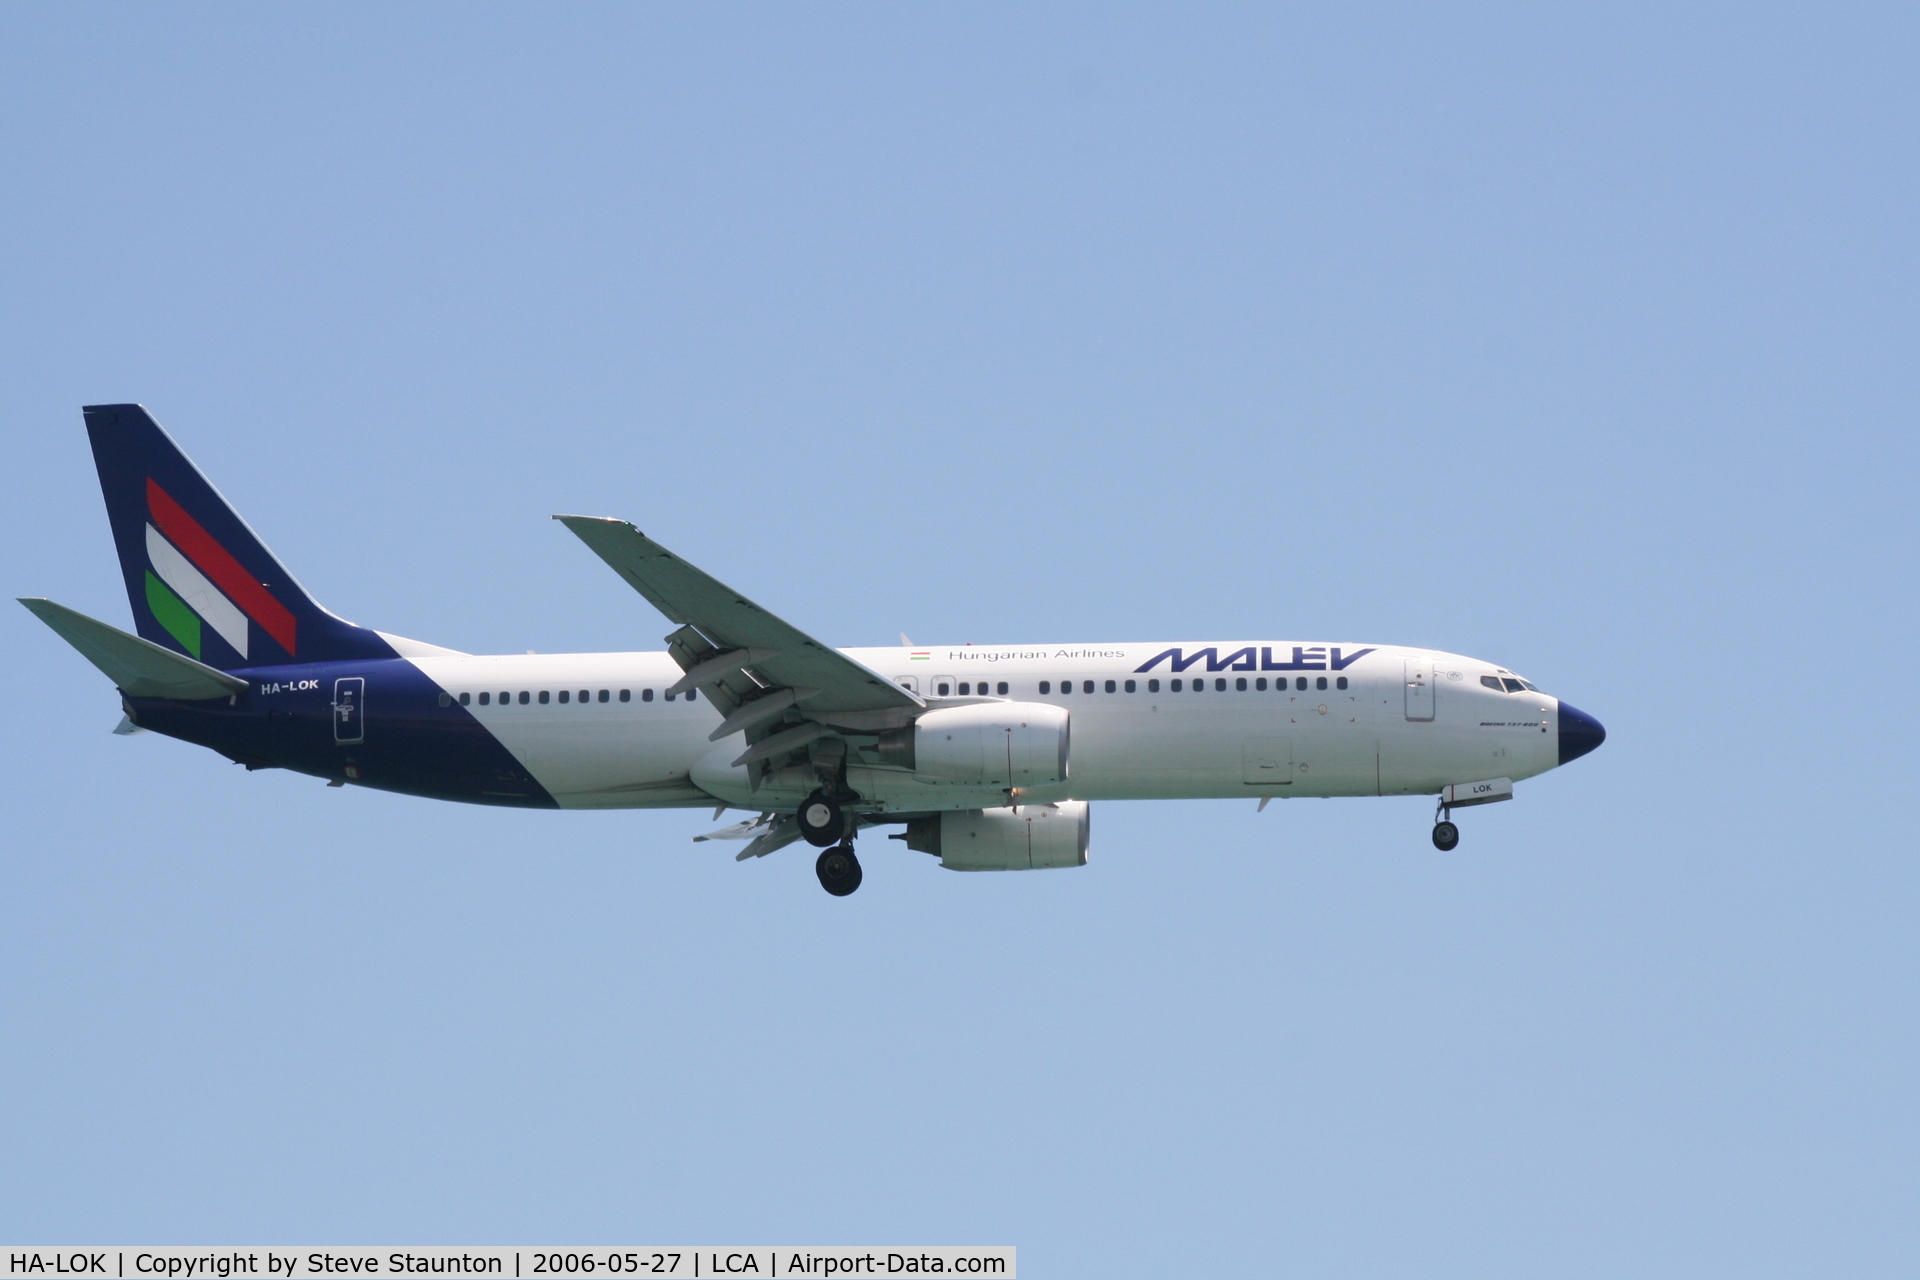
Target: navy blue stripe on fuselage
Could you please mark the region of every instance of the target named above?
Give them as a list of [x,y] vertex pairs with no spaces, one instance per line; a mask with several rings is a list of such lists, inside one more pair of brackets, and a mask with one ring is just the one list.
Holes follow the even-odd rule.
[[251,767],[275,767],[428,798],[518,807],[558,808],[554,798],[471,713],[452,699],[442,706],[443,690],[405,658],[291,665],[236,670],[233,674],[249,680],[249,691],[232,698],[190,702],[144,698],[125,699],[134,720],[141,727],[213,749]]

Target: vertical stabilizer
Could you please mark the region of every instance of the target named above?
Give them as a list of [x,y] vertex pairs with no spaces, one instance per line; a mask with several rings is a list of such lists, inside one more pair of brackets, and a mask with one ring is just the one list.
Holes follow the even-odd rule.
[[394,656],[394,651],[376,632],[344,621],[317,605],[142,406],[130,404],[87,407],[83,410],[138,633],[144,639],[218,669]]

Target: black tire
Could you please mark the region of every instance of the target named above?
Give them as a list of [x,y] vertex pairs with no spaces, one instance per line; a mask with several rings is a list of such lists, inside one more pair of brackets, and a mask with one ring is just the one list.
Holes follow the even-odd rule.
[[1443,820],[1433,827],[1432,840],[1435,847],[1442,852],[1449,852],[1456,848],[1460,839],[1459,830],[1453,822]]
[[822,852],[816,860],[816,874],[822,886],[829,894],[839,897],[850,895],[859,888],[863,878],[862,868],[851,845],[839,845]]
[[807,797],[800,807],[796,816],[802,837],[814,847],[827,848],[837,844],[846,833],[845,815],[837,804],[823,792],[817,791]]

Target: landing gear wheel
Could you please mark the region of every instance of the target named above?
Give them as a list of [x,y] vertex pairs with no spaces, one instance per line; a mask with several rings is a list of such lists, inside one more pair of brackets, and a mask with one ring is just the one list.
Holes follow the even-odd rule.
[[1457,826],[1452,821],[1442,820],[1433,827],[1432,840],[1435,847],[1442,852],[1450,852],[1459,844],[1460,836]]
[[816,861],[816,873],[823,888],[831,895],[841,897],[849,895],[859,888],[863,878],[862,869],[851,845],[838,845],[823,852]]
[[816,791],[807,797],[800,807],[796,816],[802,837],[815,847],[826,848],[836,844],[846,832],[846,819],[840,807],[822,791]]

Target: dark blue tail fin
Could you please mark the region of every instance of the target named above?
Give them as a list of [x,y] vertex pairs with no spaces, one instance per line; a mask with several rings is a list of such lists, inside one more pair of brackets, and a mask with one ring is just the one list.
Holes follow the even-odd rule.
[[395,651],[375,632],[344,621],[318,606],[147,412],[140,405],[106,405],[83,410],[139,636],[218,668],[392,657]]

